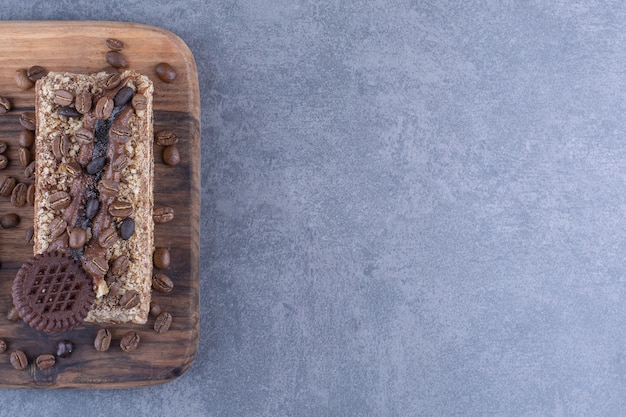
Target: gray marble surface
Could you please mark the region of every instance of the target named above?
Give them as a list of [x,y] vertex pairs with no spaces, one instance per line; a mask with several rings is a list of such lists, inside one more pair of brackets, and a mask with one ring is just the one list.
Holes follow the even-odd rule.
[[623,2],[573,1],[421,1],[261,0],[55,1],[20,2],[1,0],[1,19],[81,19],[134,21],[164,27],[185,39],[197,59],[202,97],[201,339],[197,359],[187,373],[167,385],[131,390],[97,391],[0,390],[0,415],[81,416],[144,415],[243,416],[620,416],[626,408],[626,9]]

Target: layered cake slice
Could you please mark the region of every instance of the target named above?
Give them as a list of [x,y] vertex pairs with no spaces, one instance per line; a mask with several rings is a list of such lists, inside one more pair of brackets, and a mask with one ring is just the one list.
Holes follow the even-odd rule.
[[85,320],[93,322],[124,322],[145,323],[149,312],[152,268],[153,238],[153,178],[152,83],[148,78],[133,71],[126,71],[119,74],[102,72],[95,74],[51,73],[36,82],[35,197],[34,254],[58,250],[77,262],[92,280],[95,293],[95,301]]

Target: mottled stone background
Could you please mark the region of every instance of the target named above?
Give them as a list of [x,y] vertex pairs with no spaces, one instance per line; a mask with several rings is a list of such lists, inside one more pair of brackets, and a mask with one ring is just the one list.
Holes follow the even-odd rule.
[[4,1],[0,1],[1,19],[81,19],[134,21],[167,28],[186,40],[197,60],[202,94],[202,182],[201,339],[197,359],[188,372],[172,383],[157,387],[115,391],[0,391],[0,415],[79,416],[155,415],[216,416],[622,416],[626,411],[626,7],[623,2],[575,1],[310,0]]

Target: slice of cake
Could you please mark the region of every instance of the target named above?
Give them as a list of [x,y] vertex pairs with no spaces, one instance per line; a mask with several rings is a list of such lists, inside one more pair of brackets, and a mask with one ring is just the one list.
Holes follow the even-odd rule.
[[124,322],[145,323],[149,313],[152,268],[153,238],[153,172],[152,83],[148,78],[133,71],[118,73],[76,74],[51,72],[36,83],[35,195],[34,252],[61,251],[79,263],[92,280],[96,299],[85,320],[93,322]]

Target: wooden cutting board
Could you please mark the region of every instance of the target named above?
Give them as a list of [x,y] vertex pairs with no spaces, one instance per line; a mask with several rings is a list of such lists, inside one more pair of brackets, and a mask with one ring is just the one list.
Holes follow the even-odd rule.
[[[33,207],[13,208],[8,198],[0,197],[0,214],[17,213],[22,220],[15,229],[0,229],[0,338],[8,344],[7,352],[0,354],[0,388],[123,388],[159,384],[176,378],[186,371],[194,359],[198,343],[199,311],[199,286],[198,263],[199,256],[200,116],[199,86],[195,62],[190,50],[180,38],[159,28],[129,23],[81,21],[0,22],[0,95],[9,99],[14,106],[11,112],[0,116],[0,140],[9,144],[5,154],[9,159],[9,166],[0,175],[12,175],[22,182],[27,182],[18,157],[19,114],[34,110],[34,90],[19,91],[14,78],[17,69],[39,65],[51,71],[96,72],[106,68],[107,38],[123,40],[127,67],[149,76],[154,82],[154,130],[172,130],[180,139],[181,164],[174,167],[164,165],[161,156],[162,147],[155,145],[155,204],[172,206],[175,212],[175,219],[168,223],[155,225],[155,245],[170,248],[171,265],[167,273],[174,281],[174,290],[167,294],[153,292],[153,300],[174,316],[169,332],[158,334],[153,330],[154,318],[150,317],[146,325],[108,325],[114,337],[108,352],[97,352],[92,343],[101,326],[86,323],[66,333],[50,336],[29,327],[21,321],[8,321],[7,314],[12,305],[11,288],[13,279],[21,264],[32,255],[32,247],[25,242],[26,230],[33,225]],[[42,371],[34,365],[35,357],[45,353],[55,353],[57,342],[66,339],[74,343],[74,352],[68,358],[58,358],[53,369]],[[120,337],[131,329],[137,331],[142,339],[135,352],[125,353],[119,347]],[[155,72],[155,64],[168,61],[175,69],[178,77],[170,84],[160,81]],[[27,371],[18,371],[11,366],[9,351],[23,349],[29,360]]]

